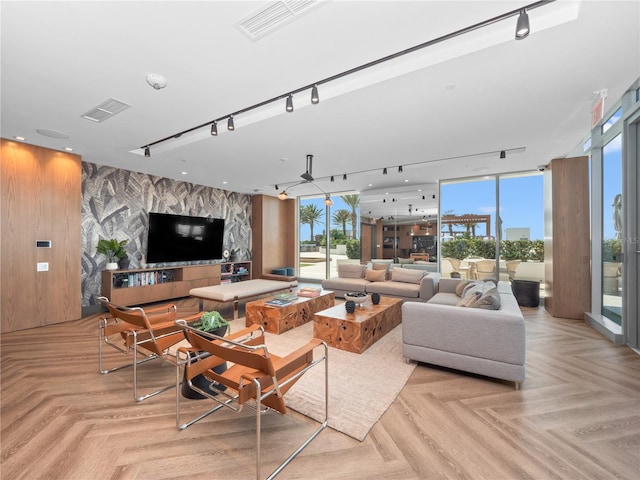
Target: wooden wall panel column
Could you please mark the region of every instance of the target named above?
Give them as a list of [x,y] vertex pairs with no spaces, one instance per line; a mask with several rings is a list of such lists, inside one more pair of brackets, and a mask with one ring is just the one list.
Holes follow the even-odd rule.
[[270,274],[273,268],[292,267],[296,268],[298,234],[296,224],[296,201],[292,199],[283,200],[267,195],[253,195],[252,200],[252,242],[253,250],[252,254],[254,278],[259,278],[264,274]]
[[588,156],[552,160],[545,174],[545,283],[546,290],[545,307],[549,313],[555,317],[583,319],[584,313],[590,311],[591,286],[590,263],[590,223],[589,200]]
[[[81,316],[81,160],[79,156],[51,150],[2,139],[1,150],[1,205],[0,219],[2,231],[2,243],[0,249],[0,258],[2,269],[0,282],[1,328],[2,333],[77,319]],[[36,240],[50,240],[53,248],[36,248]],[[48,271],[38,272],[36,268],[37,263],[48,263]]]

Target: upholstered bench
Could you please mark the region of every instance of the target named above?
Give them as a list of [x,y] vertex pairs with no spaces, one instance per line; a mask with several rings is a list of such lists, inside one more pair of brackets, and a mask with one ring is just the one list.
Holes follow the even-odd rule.
[[223,303],[234,302],[234,319],[237,318],[238,305],[240,300],[259,296],[265,294],[286,290],[291,290],[298,285],[298,281],[285,281],[261,279],[253,279],[244,281],[212,286],[192,288],[189,292],[190,296],[200,299],[200,310],[203,310],[203,304],[204,300],[209,300]]

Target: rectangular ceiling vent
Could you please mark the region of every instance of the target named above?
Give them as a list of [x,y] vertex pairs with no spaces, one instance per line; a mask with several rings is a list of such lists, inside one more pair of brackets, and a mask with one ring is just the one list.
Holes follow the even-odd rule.
[[255,41],[307,13],[314,8],[326,3],[329,0],[280,0],[268,2],[265,6],[255,11],[238,21],[235,25],[238,29],[253,41]]
[[109,98],[109,99],[82,115],[83,118],[99,123],[125,110],[131,106],[123,102],[113,98]]

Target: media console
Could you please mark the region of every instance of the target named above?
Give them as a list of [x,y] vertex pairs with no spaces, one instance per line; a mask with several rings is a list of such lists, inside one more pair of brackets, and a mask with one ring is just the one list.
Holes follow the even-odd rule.
[[189,296],[189,292],[192,288],[216,285],[232,281],[236,282],[251,279],[251,261],[210,264],[164,267],[140,269],[116,270],[110,271],[106,270],[102,272],[101,295],[105,296],[113,303],[126,306],[136,305]]

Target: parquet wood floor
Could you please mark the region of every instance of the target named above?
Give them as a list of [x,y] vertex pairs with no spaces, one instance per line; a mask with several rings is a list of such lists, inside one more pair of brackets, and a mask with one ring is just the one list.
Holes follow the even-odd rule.
[[[541,308],[524,308],[527,328],[527,376],[519,392],[509,383],[423,365],[417,367],[403,391],[362,443],[327,428],[280,476],[284,479],[398,479],[640,479],[640,356],[627,347],[614,346],[582,321],[552,318]],[[75,321],[1,335],[1,479],[121,480],[166,479],[252,479],[254,474],[254,418],[250,409],[238,415],[223,410],[183,431],[175,429],[175,391],[170,391],[140,403],[133,402],[130,370],[100,376],[97,370],[97,315]],[[267,474],[315,424],[293,412],[285,417],[270,413],[264,420],[263,452]],[[173,382],[175,369],[165,362],[152,362],[142,368],[141,376],[152,384]],[[188,299],[178,303],[185,312],[195,307]],[[122,355],[114,351],[110,359],[119,360]]]

